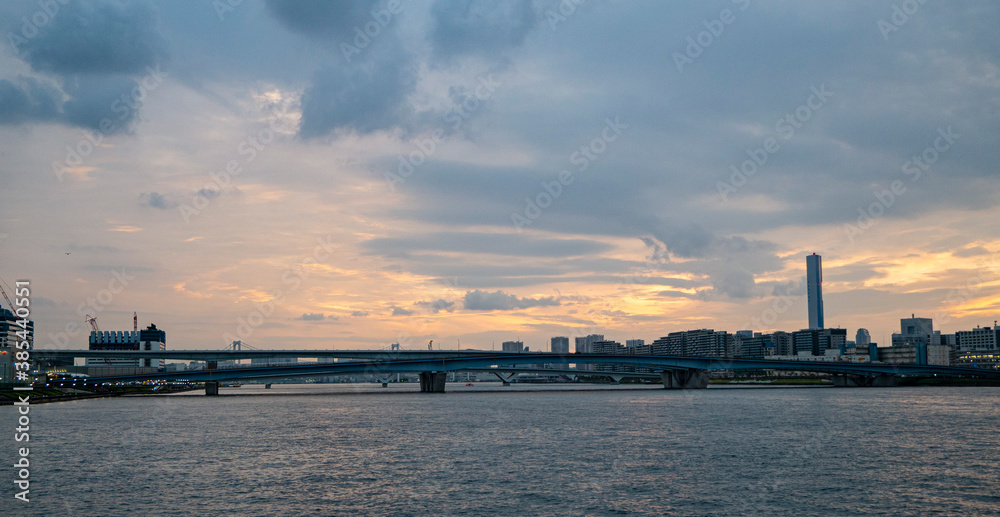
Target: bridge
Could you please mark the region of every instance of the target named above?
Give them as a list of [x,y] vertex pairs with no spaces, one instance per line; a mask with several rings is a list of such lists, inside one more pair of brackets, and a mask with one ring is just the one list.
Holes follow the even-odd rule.
[[[267,379],[326,375],[366,374],[386,376],[396,373],[419,373],[421,392],[444,392],[447,373],[457,371],[488,371],[497,372],[526,371],[526,365],[576,364],[629,366],[646,370],[639,373],[556,369],[531,369],[538,372],[615,377],[660,377],[666,389],[695,389],[708,387],[708,372],[718,370],[776,370],[814,372],[831,374],[836,386],[892,386],[900,376],[974,377],[1000,379],[1000,370],[993,370],[927,365],[897,365],[891,364],[667,356],[600,354],[561,354],[538,352],[517,353],[476,350],[391,350],[195,350],[139,351],[42,350],[38,348],[31,353],[37,359],[76,358],[105,358],[197,360],[206,361],[208,369],[199,371],[165,372],[89,378],[90,382],[119,382],[153,380],[174,380],[205,381],[207,393],[216,392],[220,381],[243,379]],[[277,357],[351,359],[344,362],[280,366],[248,367],[217,369],[218,361]]]

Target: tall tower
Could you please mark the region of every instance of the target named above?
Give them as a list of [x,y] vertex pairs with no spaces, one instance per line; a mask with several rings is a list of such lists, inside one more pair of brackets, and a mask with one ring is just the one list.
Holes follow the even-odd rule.
[[808,300],[808,307],[809,329],[824,329],[824,319],[822,293],[822,273],[821,256],[814,254],[807,256],[807,278]]

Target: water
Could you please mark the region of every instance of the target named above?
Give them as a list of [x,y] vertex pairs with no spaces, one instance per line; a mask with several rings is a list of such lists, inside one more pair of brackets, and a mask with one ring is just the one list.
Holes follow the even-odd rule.
[[[447,394],[422,394],[411,384],[382,389],[372,385],[252,386],[224,390],[219,398],[194,395],[89,400],[36,406],[31,409],[31,503],[25,504],[12,498],[13,468],[5,468],[0,515],[533,515],[540,514],[603,515],[1000,515],[1000,388],[786,389],[631,390],[567,391],[551,386],[450,385]],[[0,408],[3,437],[15,428],[13,407]],[[8,466],[14,462],[15,443],[6,437],[0,454]]]

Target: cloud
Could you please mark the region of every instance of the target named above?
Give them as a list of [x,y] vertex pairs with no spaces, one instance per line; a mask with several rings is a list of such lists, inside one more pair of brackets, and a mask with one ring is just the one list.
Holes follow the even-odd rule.
[[406,316],[413,315],[415,311],[408,310],[394,305],[391,307],[392,311],[392,316]]
[[347,40],[353,38],[355,34],[354,29],[362,27],[366,23],[372,21],[371,11],[377,10],[381,0],[330,1],[324,0],[303,0],[292,2],[277,0],[267,0],[266,5],[269,12],[286,28],[305,35],[333,39]]
[[464,303],[464,308],[467,310],[482,311],[523,309],[532,307],[551,306],[557,306],[561,303],[553,297],[531,298],[520,298],[514,295],[509,294],[499,290],[492,292],[477,290],[466,292]]
[[62,75],[92,76],[99,74],[142,74],[147,66],[154,66],[166,57],[166,45],[158,29],[158,19],[156,10],[151,3],[143,1],[127,2],[87,0],[75,0],[64,5],[60,2],[61,11],[52,17],[51,23],[41,27],[37,36],[20,46],[20,56],[36,70]]
[[180,200],[174,195],[166,195],[155,192],[149,192],[140,194],[140,203],[141,205],[162,210],[169,210],[180,206]]
[[354,317],[365,317],[369,315],[369,312],[367,311],[355,310],[357,311],[352,311],[351,316]]
[[439,299],[432,302],[421,301],[415,304],[425,310],[435,314],[441,312],[439,311],[453,312],[455,304],[455,302],[442,299]]
[[34,78],[20,76],[14,81],[4,79],[0,81],[0,124],[18,124],[30,121],[45,121],[56,120],[61,117],[61,107],[63,103],[63,93],[53,85]]
[[98,77],[89,77],[83,76],[69,81],[65,89],[70,98],[62,107],[65,115],[64,122],[70,125],[92,129],[107,134],[129,132],[136,119],[141,102],[132,93],[142,90],[134,79],[122,76]]
[[433,23],[429,38],[432,44],[434,55],[445,61],[464,56],[476,56],[495,61],[505,60],[511,50],[521,45],[537,23],[538,17],[531,0],[439,0],[431,8]]
[[575,239],[546,239],[534,237],[524,234],[496,233],[439,232],[391,238],[375,238],[364,242],[363,246],[372,252],[385,255],[397,255],[408,252],[425,251],[477,253],[534,257],[566,257],[592,255],[610,250],[611,246],[595,240]]
[[975,246],[973,247],[967,248],[953,251],[952,254],[956,257],[969,257],[988,254],[991,252],[985,248],[981,246]]
[[324,313],[305,313],[297,319],[304,321],[321,321],[325,319]]
[[302,114],[299,135],[307,139],[323,136],[338,131],[365,134],[399,128],[410,129],[415,120],[415,114],[408,97],[415,91],[417,77],[416,66],[399,44],[392,44],[370,62],[324,68],[316,73],[311,84],[301,96]]

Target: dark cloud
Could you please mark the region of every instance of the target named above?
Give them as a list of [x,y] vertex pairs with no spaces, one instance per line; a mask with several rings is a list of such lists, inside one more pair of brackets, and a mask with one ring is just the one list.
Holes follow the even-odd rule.
[[356,27],[362,30],[364,25],[373,20],[371,13],[381,7],[384,2],[379,0],[334,1],[320,0],[304,0],[293,2],[277,0],[266,0],[267,10],[286,27],[294,31],[307,35],[335,39],[353,39]]
[[520,298],[514,295],[509,294],[499,290],[492,292],[477,290],[466,292],[464,300],[464,308],[467,310],[484,311],[501,310],[512,310],[543,306],[556,306],[561,303],[553,297],[529,298]]
[[416,86],[416,66],[399,46],[395,45],[392,51],[380,53],[377,59],[355,65],[328,67],[317,72],[311,85],[304,92],[301,99],[302,109],[300,135],[305,138],[319,137],[339,131],[365,134],[402,127],[407,129],[415,122],[415,114],[409,99]]
[[325,319],[324,313],[303,313],[298,319],[304,321],[321,321]]
[[0,80],[0,124],[13,124],[31,122],[53,122],[71,126],[86,128],[106,134],[129,132],[134,125],[146,91],[133,79],[123,76],[85,76],[69,78],[62,91],[51,83],[28,77],[19,77],[16,81]]
[[142,1],[126,2],[90,0],[75,0],[64,5],[60,1],[60,10],[48,24],[40,28],[38,35],[20,47],[20,56],[36,70],[62,75],[143,74],[146,68],[155,66],[166,56],[165,43],[158,29],[157,12],[150,2]]
[[975,246],[973,247],[953,251],[952,254],[957,257],[969,257],[988,254],[991,252],[985,248],[981,246]]
[[107,134],[128,132],[136,120],[141,102],[133,93],[143,91],[135,80],[122,76],[100,77],[85,77],[70,80],[65,89],[70,98],[63,106],[65,122],[70,125],[87,128]]
[[18,124],[31,121],[53,121],[61,117],[60,109],[63,103],[62,94],[54,85],[29,77],[19,77],[14,81],[4,79],[0,81],[0,124]]
[[216,189],[202,188],[197,191],[196,195],[203,197],[207,199],[213,199],[221,195],[221,191]]
[[430,251],[449,252],[482,253],[501,255],[561,257],[597,254],[612,249],[609,245],[596,241],[577,239],[543,239],[523,234],[497,233],[439,232],[408,237],[371,239],[363,243],[364,248],[378,254],[397,254],[403,252]]
[[471,55],[493,60],[501,60],[506,58],[510,50],[520,46],[539,20],[531,0],[440,0],[430,8],[434,24],[430,34],[430,38],[435,56],[447,60],[458,57]]
[[716,294],[724,295],[730,298],[739,299],[756,297],[756,283],[753,274],[743,269],[735,268],[723,271],[713,277],[712,282],[712,291]]
[[181,202],[177,196],[168,194],[166,195],[155,192],[149,192],[140,194],[140,203],[141,205],[162,210],[169,210],[180,206]]
[[354,317],[365,317],[369,315],[369,311],[362,311],[358,310],[356,311],[352,311],[351,316]]
[[416,303],[416,306],[420,307],[424,310],[435,314],[442,311],[451,312],[454,310],[455,302],[442,299],[440,299],[430,302],[422,301]]
[[391,311],[392,316],[406,316],[413,315],[414,311],[409,310],[396,306],[391,306],[392,312]]

